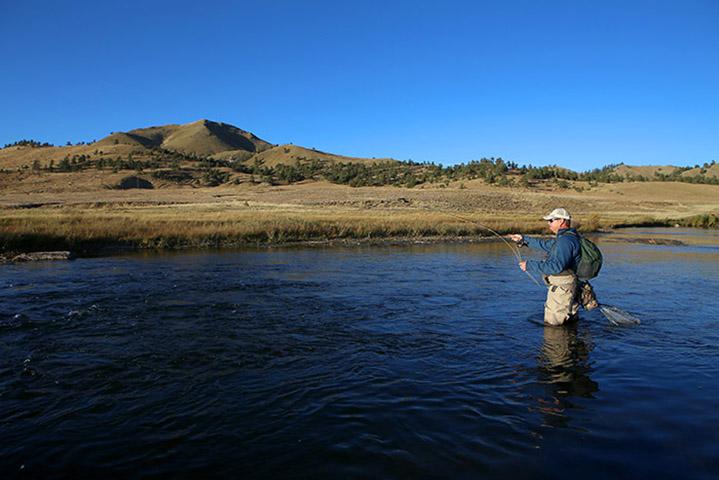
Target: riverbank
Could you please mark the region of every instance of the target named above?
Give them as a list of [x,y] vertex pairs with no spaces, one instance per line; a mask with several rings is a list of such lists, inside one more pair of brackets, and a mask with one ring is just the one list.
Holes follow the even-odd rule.
[[370,212],[330,209],[297,209],[285,207],[270,207],[240,208],[227,205],[167,205],[93,208],[78,207],[61,209],[49,208],[4,211],[1,220],[0,244],[3,251],[69,250],[82,254],[90,254],[107,249],[173,249],[230,247],[246,245],[272,245],[303,242],[322,242],[342,240],[384,241],[398,238],[417,239],[435,237],[446,239],[458,237],[476,237],[492,235],[486,228],[471,222],[479,222],[501,234],[513,231],[540,232],[542,225],[526,218],[467,215],[467,221],[440,212],[393,211]]
[[[341,217],[334,213],[308,212],[300,215],[283,212],[252,214],[195,212],[195,215],[158,215],[146,211],[142,216],[136,212],[76,210],[72,212],[49,212],[39,209],[16,216],[5,216],[0,234],[0,262],[9,262],[19,255],[22,261],[32,261],[24,254],[32,252],[59,251],[73,252],[64,258],[105,256],[134,251],[190,250],[253,247],[293,247],[377,246],[449,243],[479,243],[501,241],[497,236],[515,232],[546,236],[545,223],[528,218],[516,219],[463,214],[458,219],[453,212],[424,213],[391,212],[375,218],[344,212]],[[661,236],[645,237],[624,234],[622,230],[634,227],[663,227],[694,226],[703,219],[691,218],[681,220],[671,219],[665,220],[645,219],[621,225],[577,222],[580,232],[598,237],[603,241],[660,245],[684,245],[682,241]]]
[[119,251],[153,249],[226,248],[263,245],[328,244],[332,242],[374,243],[481,240],[492,236],[488,228],[502,234],[517,232],[540,234],[547,231],[541,216],[557,206],[565,206],[574,216],[574,223],[582,233],[608,231],[619,227],[664,226],[716,227],[719,223],[719,186],[663,183],[661,193],[640,184],[620,184],[602,185],[584,191],[505,188],[488,185],[481,181],[469,181],[457,185],[410,188],[388,187],[351,187],[320,182],[281,186],[241,185],[213,188],[190,188],[168,187],[150,191],[93,189],[48,191],[45,186],[16,185],[0,197],[0,255],[25,252],[67,250],[81,256],[102,255]]
[[[165,250],[238,247],[263,245],[274,246],[293,244],[358,244],[462,242],[485,241],[495,236],[490,230],[502,235],[514,232],[546,234],[546,226],[535,217],[487,215],[447,212],[390,211],[368,213],[355,211],[294,211],[286,209],[256,209],[248,211],[202,206],[153,206],[147,207],[82,208],[61,209],[51,208],[5,211],[1,219],[0,253],[7,257],[11,254],[39,251],[70,251],[79,256],[94,256],[134,250]],[[591,217],[588,222],[577,221],[578,229],[584,233],[600,232],[622,227],[679,226],[691,227],[716,225],[716,216],[701,216],[682,219],[656,219],[644,217],[622,222]]]

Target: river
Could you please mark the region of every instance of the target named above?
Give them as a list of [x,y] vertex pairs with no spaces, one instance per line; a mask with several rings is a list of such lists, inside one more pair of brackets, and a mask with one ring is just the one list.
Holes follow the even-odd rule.
[[[0,266],[0,470],[5,478],[131,477],[136,478],[429,478],[717,478],[719,474],[719,362],[719,233],[671,229],[661,231],[675,238],[702,237],[695,246],[662,246],[599,241],[606,264],[594,283],[600,302],[619,307],[641,318],[641,325],[619,327],[609,323],[599,311],[585,312],[576,326],[557,328],[540,325],[545,292],[524,276],[504,243],[337,248],[302,248],[134,255]],[[641,230],[636,235],[659,235],[658,231]]]

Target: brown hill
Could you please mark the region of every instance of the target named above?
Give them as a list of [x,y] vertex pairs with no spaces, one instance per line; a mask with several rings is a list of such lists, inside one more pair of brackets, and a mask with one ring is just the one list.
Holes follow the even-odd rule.
[[270,143],[258,138],[253,134],[228,124],[212,122],[207,120],[201,120],[189,124],[183,125],[164,139],[162,143],[162,147],[169,150],[179,151],[185,153],[194,153],[198,155],[210,155],[224,151],[237,150],[244,150],[250,152],[260,152],[272,147]]
[[290,144],[275,147],[264,151],[253,156],[251,161],[256,161],[261,162],[263,166],[272,167],[281,164],[295,164],[299,162],[309,162],[315,160],[325,162],[348,163],[376,163],[384,161],[395,161],[389,158],[371,159],[338,155],[320,151],[315,149],[310,149]]
[[[339,155],[289,144],[277,146],[259,138],[252,133],[228,124],[204,119],[180,125],[174,124],[135,129],[127,132],[115,132],[97,142],[86,144],[57,147],[21,146],[11,146],[0,149],[0,170],[30,169],[33,164],[46,168],[51,162],[56,166],[62,161],[84,162],[82,168],[110,166],[122,161],[151,161],[165,168],[178,161],[178,155],[155,151],[157,148],[200,157],[211,157],[217,160],[241,161],[249,164],[256,161],[267,167],[272,167],[281,164],[294,164],[313,161],[343,163],[374,163],[394,160],[387,158],[369,159]],[[655,179],[657,174],[689,177],[700,175],[711,178],[719,178],[719,165],[713,164],[693,169],[670,166],[640,166],[618,165],[613,172],[630,180],[641,176],[649,180]],[[194,161],[194,159],[180,157],[179,161]]]
[[146,137],[130,133],[116,132],[92,144],[98,147],[122,144],[123,145],[141,146],[142,147],[151,148],[154,146],[153,142]]
[[631,166],[622,164],[617,166],[614,171],[615,174],[623,176],[627,178],[643,176],[650,179],[654,178],[656,174],[662,174],[669,175],[676,171],[678,167],[672,166]]
[[104,145],[121,143],[135,145],[139,144],[148,148],[157,147],[189,154],[195,154],[199,156],[205,156],[227,151],[234,151],[238,150],[255,153],[271,148],[271,144],[259,138],[250,132],[243,130],[231,125],[202,119],[198,121],[181,125],[170,125],[144,128],[132,130],[126,133],[115,133],[96,143],[100,145]]
[[32,166],[35,161],[39,162],[42,167],[46,167],[51,162],[58,164],[63,158],[84,155],[96,158],[105,157],[124,157],[131,153],[136,154],[148,151],[145,147],[136,142],[132,144],[129,140],[125,143],[115,143],[102,144],[98,142],[90,144],[55,147],[34,148],[30,147],[8,147],[0,150],[0,169],[13,169]]
[[703,175],[707,177],[719,177],[719,164],[715,163],[704,167],[694,168],[686,171],[681,174],[682,177],[688,177],[700,175]]
[[710,164],[705,164],[704,166],[695,168],[679,167],[669,165],[661,166],[631,166],[622,164],[617,166],[614,170],[615,174],[620,175],[628,179],[636,178],[641,176],[650,180],[659,175],[670,175],[674,174],[685,178],[698,176],[702,175],[706,177],[719,177],[719,164],[714,163]]
[[205,157],[210,156],[216,159],[245,161],[254,155],[267,166],[306,160],[314,160],[340,162],[368,162],[393,161],[389,158],[371,159],[339,155],[289,144],[277,146],[266,141],[249,132],[229,124],[202,119],[194,122],[180,125],[174,124],[134,129],[127,132],[115,132],[104,138],[91,144],[56,147],[35,148],[28,146],[14,146],[0,149],[0,167],[17,167],[31,164],[36,158],[44,164],[52,159],[56,162],[66,156],[81,155],[99,156],[137,154],[141,156],[148,149],[157,148]]

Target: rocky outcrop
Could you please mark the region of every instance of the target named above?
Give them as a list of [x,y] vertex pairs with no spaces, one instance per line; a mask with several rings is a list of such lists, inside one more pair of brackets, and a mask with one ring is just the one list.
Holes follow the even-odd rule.
[[69,251],[49,251],[47,252],[38,252],[22,253],[11,258],[10,261],[15,262],[49,261],[54,260],[72,260],[75,256]]

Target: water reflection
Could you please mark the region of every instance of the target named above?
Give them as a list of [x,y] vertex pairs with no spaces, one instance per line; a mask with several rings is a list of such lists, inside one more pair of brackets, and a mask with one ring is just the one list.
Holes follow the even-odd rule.
[[575,323],[559,327],[544,326],[542,347],[538,360],[539,380],[545,387],[544,396],[537,398],[538,405],[536,409],[544,415],[545,422],[550,426],[561,427],[567,426],[570,419],[569,410],[577,406],[571,401],[572,397],[593,398],[593,393],[599,391],[599,384],[590,378],[592,370],[590,362],[590,353],[593,347],[587,331],[579,332],[579,323]]

